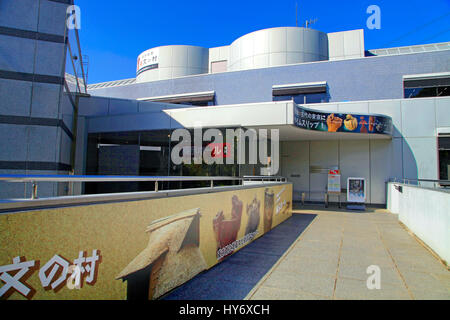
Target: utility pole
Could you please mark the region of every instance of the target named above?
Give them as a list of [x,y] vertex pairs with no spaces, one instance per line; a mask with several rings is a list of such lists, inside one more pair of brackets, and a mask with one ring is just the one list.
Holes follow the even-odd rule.
[[296,1],[296,27],[298,27],[298,4]]

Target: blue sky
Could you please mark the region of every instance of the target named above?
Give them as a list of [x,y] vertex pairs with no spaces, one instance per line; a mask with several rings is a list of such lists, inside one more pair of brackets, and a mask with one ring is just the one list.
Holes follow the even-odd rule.
[[[380,48],[440,42],[450,41],[450,0],[406,1],[383,0],[357,1],[350,0],[344,1],[263,0],[193,1],[103,0],[74,0],[81,9],[81,25],[80,36],[83,53],[89,56],[89,83],[95,83],[135,77],[136,63],[137,56],[147,49],[157,46],[179,44],[213,47],[231,44],[237,38],[250,32],[270,27],[295,26],[296,22],[295,7],[298,2],[299,27],[308,19],[317,18],[317,23],[311,27],[328,33],[356,29],[364,29],[366,50]],[[366,12],[369,5],[378,5],[381,10],[381,30],[370,30],[365,26],[369,16]]]

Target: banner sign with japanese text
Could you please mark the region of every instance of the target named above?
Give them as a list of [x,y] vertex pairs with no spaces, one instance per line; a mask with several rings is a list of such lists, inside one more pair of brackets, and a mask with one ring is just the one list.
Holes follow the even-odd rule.
[[87,205],[7,213],[0,214],[0,299],[27,299],[40,300],[55,299],[84,300],[157,299],[166,293],[188,281],[201,272],[210,268],[292,216],[292,183],[281,183],[263,187],[257,186],[234,190],[174,197]]
[[149,50],[148,50],[139,55],[137,62],[137,69],[136,71],[137,75],[145,71],[146,71],[159,68],[159,48],[154,48]]
[[347,132],[371,134],[383,134],[392,135],[393,131],[392,119],[388,116],[376,115],[352,114],[342,113],[331,113],[311,110],[298,105],[294,107],[294,125],[300,128],[317,131],[332,132]]

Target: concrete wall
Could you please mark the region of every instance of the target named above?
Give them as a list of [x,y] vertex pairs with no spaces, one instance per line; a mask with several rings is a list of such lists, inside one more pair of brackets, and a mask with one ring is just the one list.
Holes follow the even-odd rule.
[[204,127],[249,127],[293,124],[293,102],[274,102],[259,104],[201,107],[196,107],[174,104],[99,97],[80,97],[79,115],[86,118],[89,124],[88,133],[168,129],[187,128],[192,128],[200,124]]
[[[365,56],[364,35],[364,29],[337,32],[326,34],[316,30],[295,27],[280,27],[260,30],[247,34],[237,39],[230,45],[222,46],[209,49],[209,56],[208,73],[232,71],[300,63],[313,61],[361,58]],[[175,78],[190,75],[188,74],[170,74],[167,70],[162,72],[156,69],[137,77],[137,82],[141,82]],[[167,46],[163,48],[164,62],[171,62],[164,67],[174,67],[170,57],[178,56],[178,60],[185,55],[182,50],[173,48],[178,46]],[[215,71],[210,67],[216,63],[222,64]],[[194,74],[205,73],[202,66],[202,71],[189,73]],[[158,49],[154,48],[147,51]]]
[[268,102],[273,100],[272,91],[273,85],[327,81],[329,102],[354,101],[389,99],[403,99],[403,75],[424,73],[443,72],[450,71],[450,67],[448,63],[449,51],[442,51],[392,56],[372,57],[335,61],[327,61],[233,72],[228,72],[193,76],[176,79],[89,90],[91,95],[130,99],[135,99],[148,97],[211,91],[215,91],[215,105],[223,105],[243,103]]
[[[162,80],[192,75],[208,73],[209,53],[209,49],[195,46],[177,45],[173,45],[169,46],[164,46],[151,49],[149,50],[157,50],[158,54],[158,67],[150,70],[144,71],[137,75],[136,81],[137,83],[149,81]],[[147,52],[146,51],[139,56],[138,61]]]
[[[322,111],[346,113],[381,114],[390,116],[393,120],[394,132],[392,139],[327,140],[323,138],[310,142],[299,132],[298,141],[285,141],[281,143],[280,157],[281,161],[281,174],[294,184],[295,199],[299,200],[301,190],[312,194],[307,200],[322,201],[327,181],[327,174],[310,172],[311,165],[326,168],[337,166],[342,170],[342,187],[346,188],[346,179],[351,176],[359,176],[367,179],[367,202],[374,204],[386,204],[386,189],[385,184],[390,178],[429,179],[438,179],[438,154],[436,133],[438,129],[450,129],[450,97],[369,101],[337,103],[309,104],[308,108]],[[204,127],[234,126],[239,127],[278,126],[289,126],[293,124],[293,110],[292,103],[279,102],[211,107],[206,108],[198,107],[194,108],[177,105],[96,97],[80,98],[80,115],[87,118],[86,132],[107,132],[170,129],[193,126],[201,122]]]
[[[72,139],[72,109],[63,93],[62,86],[64,76],[66,47],[65,42],[65,25],[66,9],[71,1],[27,0],[1,0],[0,6],[0,174],[66,174],[70,168],[70,147]],[[18,184],[9,184],[2,182],[0,186],[0,198],[13,197],[30,197],[30,185]],[[42,182],[39,186],[39,195],[48,196],[65,193],[65,186]]]
[[317,30],[294,27],[282,27],[280,28],[273,28],[256,31],[245,35],[234,41],[230,46],[230,58],[228,62],[228,70],[233,71],[267,67],[315,61],[328,60],[328,39],[326,34]]
[[[233,71],[301,63],[315,61],[361,58],[365,56],[364,45],[364,34],[363,29],[338,32],[326,34],[317,30],[294,27],[279,27],[259,30],[242,36],[229,45],[207,49],[209,53],[208,67],[205,73],[204,60],[208,58],[203,48],[191,46],[165,46],[150,49],[142,53],[140,57],[146,53],[152,51],[152,56],[157,52],[161,59],[159,68],[153,69],[138,75],[136,81],[137,83],[182,77],[197,74]],[[201,62],[194,65],[189,65],[193,60]],[[216,63],[220,64],[214,70],[211,66]],[[195,60],[193,56],[200,59]]]
[[[295,27],[281,27],[260,30],[247,34],[237,39],[230,45],[222,46],[209,49],[209,56],[208,73],[214,72],[211,67],[212,64],[219,62],[223,65],[218,72],[222,72],[240,70],[315,61],[361,58],[365,56],[364,45],[364,33],[362,29],[331,33],[326,34],[316,30]],[[155,50],[161,54],[163,64],[158,68],[137,76],[137,82],[141,82],[175,78],[195,74],[205,73],[202,62],[201,66],[201,72],[194,70],[190,73],[173,72],[173,67],[181,67],[186,68],[188,65],[187,61],[191,54],[187,54],[189,46],[165,46],[147,50],[146,52]],[[184,59],[186,62],[179,65],[174,65]],[[168,67],[172,70],[163,70]]]
[[[80,283],[83,289],[75,290],[64,288],[53,290],[46,289],[41,283],[39,270],[33,270],[20,280],[31,290],[23,293],[15,290],[9,295],[2,289],[1,300],[23,300],[25,294],[29,300],[92,300],[103,299],[114,300],[155,299],[194,277],[198,273],[221,263],[224,259],[218,259],[218,249],[223,249],[228,245],[236,246],[234,253],[279,225],[292,216],[292,186],[287,183],[269,183],[257,185],[200,188],[127,194],[93,195],[62,199],[42,200],[38,203],[22,202],[4,204],[0,219],[0,266],[8,266],[16,256],[21,255],[35,259],[37,268],[45,272],[44,265],[56,253],[69,264],[77,257],[79,251],[84,250],[98,258],[89,265],[95,272],[94,281],[90,282],[82,276]],[[163,267],[159,269],[157,283],[152,277],[150,286],[157,288],[154,293],[133,291],[133,286],[149,285],[149,277],[136,277],[136,281],[125,276],[118,280],[118,275],[125,275],[134,265],[134,259],[143,252],[147,255],[148,269],[154,259],[161,259]],[[228,216],[232,210],[239,215],[240,222],[226,230],[232,230],[224,236],[213,231],[213,222],[217,212],[223,212]],[[267,187],[276,195],[272,212],[270,221],[262,215]],[[257,215],[246,214],[246,209],[252,205],[254,200],[258,205]],[[232,204],[237,199],[244,210],[238,212]],[[158,247],[167,245],[169,249],[162,256]],[[52,285],[61,276],[51,274]],[[26,210],[33,205],[39,206],[40,210]],[[265,272],[263,268],[254,268],[262,276]],[[146,226],[151,226],[153,234],[146,232]],[[274,243],[283,243],[277,239],[269,239]],[[265,264],[265,268],[269,271],[270,265]],[[234,232],[234,238],[228,236]],[[196,245],[192,239],[198,239]],[[160,220],[166,221],[162,226]],[[177,269],[181,264],[183,269]]]
[[211,69],[211,65],[216,62],[226,61],[227,69],[223,71],[227,71],[228,69],[229,54],[230,50],[229,46],[220,46],[222,47],[217,47],[209,49],[209,72],[210,74],[213,70]]
[[[316,167],[327,169],[338,167],[341,171],[341,188],[346,188],[347,177],[362,177],[366,179],[367,187],[366,193],[367,197],[367,203],[374,204],[385,204],[385,181],[392,177],[401,176],[401,164],[393,165],[396,160],[393,156],[395,147],[392,140],[323,140],[318,141],[281,142],[281,174],[294,184],[294,200],[301,201],[301,193],[306,191],[307,201],[318,201],[323,202],[327,186],[327,172],[316,172],[309,168]],[[339,200],[345,202],[347,197],[343,194]],[[333,196],[329,201],[337,201],[337,197]]]
[[281,175],[286,176],[294,185],[294,190],[299,192],[294,196],[297,201],[302,191],[311,192],[310,200],[323,200],[323,193],[326,189],[327,177],[326,173],[309,173],[309,166],[317,166],[328,168],[338,166],[342,172],[341,182],[342,188],[346,188],[346,179],[351,176],[364,177],[367,182],[367,203],[380,204],[386,203],[386,190],[385,183],[391,178],[404,179],[439,179],[437,128],[450,128],[450,97],[431,98],[374,101],[352,102],[333,104],[310,104],[307,108],[326,111],[344,113],[364,113],[389,115],[393,120],[394,132],[392,140],[342,140],[283,142],[281,146]]
[[[448,263],[450,262],[450,192],[441,190],[429,189],[397,183],[388,183],[389,194],[388,201],[388,207],[391,212],[399,215],[399,220],[404,224],[417,236],[423,241],[444,260]],[[401,191],[397,188],[401,186]]]
[[329,60],[338,60],[347,59],[362,58],[365,56],[364,33],[364,29],[354,30],[341,32],[329,33],[328,32],[329,51]]

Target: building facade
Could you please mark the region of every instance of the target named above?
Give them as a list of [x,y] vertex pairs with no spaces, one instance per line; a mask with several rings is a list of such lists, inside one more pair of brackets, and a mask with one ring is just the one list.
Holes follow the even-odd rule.
[[[2,0],[0,4],[0,174],[68,174],[72,169],[70,158],[73,139],[73,106],[65,102],[69,98],[64,93],[64,84],[67,44],[66,11],[74,0]],[[31,196],[31,185],[18,183],[0,183],[0,198],[10,197],[22,198]],[[43,195],[54,195],[67,193],[66,186],[48,183],[44,183],[39,186]]]
[[[174,130],[183,128],[192,131],[198,127],[219,129],[225,134],[226,129],[278,130],[279,134],[279,170],[271,173],[284,176],[294,184],[294,200],[300,200],[304,193],[307,201],[322,201],[327,189],[327,175],[330,168],[341,171],[341,187],[345,190],[347,177],[362,177],[367,181],[366,203],[383,206],[386,202],[386,182],[392,179],[449,179],[450,121],[450,43],[371,50],[365,50],[363,29],[325,34],[317,30],[293,27],[282,27],[261,30],[242,36],[229,45],[215,48],[204,48],[192,46],[165,46],[148,49],[137,57],[136,78],[88,85],[88,95],[78,96],[77,114],[66,112],[68,121],[76,120],[73,142],[64,145],[73,145],[74,160],[69,169],[76,174],[123,175],[215,175],[238,176],[268,174],[264,164],[175,165],[171,160],[171,152],[178,142],[171,139]],[[116,187],[86,185],[78,185],[70,192],[87,193],[151,190],[151,185],[139,184]],[[13,154],[12,139],[0,138],[4,148],[0,155],[5,159]],[[71,103],[68,92],[62,94],[60,110],[71,110]],[[24,192],[4,187],[1,195],[9,197],[21,197]],[[55,187],[42,194],[50,196],[66,194],[61,188]],[[55,149],[55,157],[67,157],[67,151]],[[332,129],[332,119],[339,123],[339,128]],[[34,152],[41,157],[47,153],[42,149]],[[10,111],[2,104],[2,113]],[[14,98],[14,105],[24,105]],[[311,126],[316,122],[323,130]],[[378,131],[377,124],[386,126]],[[8,169],[2,173],[15,173]]]
[[[450,73],[450,43],[364,51],[363,29],[332,34],[314,33],[315,37],[307,38],[311,30],[300,28],[275,28],[258,31],[240,38],[227,47],[209,49],[209,71],[200,74],[171,78],[167,76],[149,81],[130,79],[88,86],[89,92],[96,100],[89,99],[89,107],[85,108],[88,134],[98,144],[121,140],[111,137],[120,132],[128,134],[122,141],[141,141],[141,145],[149,144],[149,131],[160,132],[160,146],[164,145],[169,153],[168,133],[178,128],[194,128],[199,124],[204,128],[271,128],[280,130],[280,174],[294,183],[294,199],[299,200],[304,192],[308,201],[322,201],[326,192],[328,169],[337,168],[342,172],[341,183],[345,190],[347,177],[364,177],[367,182],[367,203],[383,205],[386,201],[386,182],[392,179],[448,179],[448,135],[450,128],[450,100],[449,96]],[[294,117],[295,108],[304,107],[317,113],[373,115],[381,115],[391,118],[393,126],[391,134],[376,136],[362,133],[316,132],[297,127]],[[239,176],[260,174],[260,166],[239,166]],[[152,173],[182,174],[179,169],[164,165],[162,171],[146,171]],[[172,48],[172,55],[184,51],[177,46]],[[90,173],[96,173],[95,164],[88,163]],[[169,161],[167,157],[160,161],[164,164]],[[154,65],[150,72],[156,73]]]

